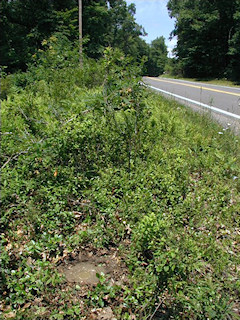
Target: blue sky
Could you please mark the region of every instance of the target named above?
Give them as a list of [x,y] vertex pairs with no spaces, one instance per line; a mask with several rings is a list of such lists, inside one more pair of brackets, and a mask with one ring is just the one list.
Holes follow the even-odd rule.
[[136,13],[135,17],[137,23],[143,26],[145,30],[148,34],[148,36],[144,37],[147,43],[152,43],[150,42],[160,36],[164,36],[169,52],[171,51],[176,43],[176,37],[171,42],[169,39],[170,34],[174,27],[174,19],[169,18],[167,7],[166,7],[168,0],[126,0],[127,4],[134,3],[136,6]]

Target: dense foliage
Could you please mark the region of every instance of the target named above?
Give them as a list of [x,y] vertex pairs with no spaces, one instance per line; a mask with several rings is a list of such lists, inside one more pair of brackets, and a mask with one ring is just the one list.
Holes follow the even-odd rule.
[[147,73],[148,75],[157,76],[161,75],[164,72],[167,61],[167,52],[168,54],[167,48],[164,37],[159,37],[157,38],[151,42],[149,53],[149,57],[147,65]]
[[[2,196],[1,237],[1,306],[3,319],[96,319],[94,311],[111,307],[116,318],[125,320],[162,318],[171,319],[237,319],[239,310],[239,238],[240,182],[239,155],[240,147],[238,139],[203,117],[146,90],[140,84],[140,68],[120,51],[107,48],[99,61],[85,59],[83,70],[78,67],[77,49],[62,34],[55,34],[43,43],[44,50],[39,51],[27,73],[12,75],[1,111],[2,126],[1,141]],[[81,285],[68,283],[59,273],[58,266],[67,261],[74,262],[79,251],[90,248],[95,252],[115,250],[115,256],[126,264],[125,280],[114,282],[101,274],[98,286],[89,287],[87,293],[81,292]]]
[[[59,0],[49,1],[51,0],[38,1],[28,0],[23,2],[19,0],[10,1],[4,0],[1,3],[0,19],[1,27],[0,49],[1,65],[6,67],[8,72],[12,72],[20,69],[25,71],[28,64],[38,49],[43,49],[42,41],[47,38],[55,32],[61,32],[77,45],[78,33],[78,0],[73,0],[63,1]],[[135,20],[134,15],[136,11],[134,3],[128,6],[124,0],[113,0],[109,1],[105,0],[82,0],[83,8],[83,22],[84,52],[88,57],[99,58],[103,55],[104,48],[108,46],[121,49],[125,54],[130,55],[139,62],[143,56],[147,57],[144,70],[151,75],[158,75],[163,72],[164,64],[167,55],[164,40],[160,47],[160,51],[156,52],[157,46],[153,44],[154,52],[145,41],[139,37],[146,34],[142,26],[138,25]],[[160,57],[161,62],[155,58]]]
[[169,14],[176,19],[175,28],[172,34],[178,38],[176,52],[183,75],[190,77],[229,77],[240,80],[240,45],[239,41],[240,23],[240,0],[203,0],[185,0],[181,1],[175,0],[170,0],[168,3]]
[[[36,49],[40,48],[42,40],[49,37],[59,26],[58,17],[58,13],[65,9],[70,8],[75,1],[64,1],[48,1],[50,0],[36,1],[28,0],[23,2],[17,0],[13,1],[3,0],[0,5],[0,14],[1,32],[0,49],[1,65],[8,67],[8,71],[12,71],[20,69],[24,70],[31,57],[31,55],[35,53]],[[68,29],[71,29],[72,25],[69,25]]]

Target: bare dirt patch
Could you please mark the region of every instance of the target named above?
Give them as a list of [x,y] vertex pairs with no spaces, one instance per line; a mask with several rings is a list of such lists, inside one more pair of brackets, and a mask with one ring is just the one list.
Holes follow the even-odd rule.
[[97,284],[98,282],[97,274],[106,273],[106,269],[102,266],[101,265],[97,265],[87,262],[79,262],[74,265],[69,265],[71,266],[63,271],[66,277],[67,281],[71,282],[91,284]]
[[126,280],[126,274],[127,270],[125,265],[118,256],[118,251],[113,248],[108,250],[106,249],[101,249],[85,248],[76,255],[75,259],[65,261],[60,265],[58,269],[61,273],[65,275],[67,282],[80,284],[83,285],[96,285],[98,282],[97,274],[103,273],[108,280],[112,280],[115,284],[120,284]]
[[[64,291],[71,291],[73,295],[72,297],[77,303],[81,302],[82,308],[84,310],[84,314],[87,319],[98,320],[115,320],[119,317],[119,313],[123,312],[125,308],[123,305],[124,299],[123,294],[125,286],[128,286],[128,270],[124,262],[119,256],[118,249],[114,248],[106,249],[98,249],[90,247],[84,247],[78,254],[74,254],[75,257],[64,260],[59,266],[57,271],[66,277],[66,282],[63,288]],[[106,292],[102,298],[104,302],[104,306],[100,308],[98,306],[91,303],[91,293],[97,288],[99,281],[97,274],[104,274],[104,277],[109,286],[116,286],[120,288],[117,295],[113,297]],[[116,308],[118,309],[116,317]]]

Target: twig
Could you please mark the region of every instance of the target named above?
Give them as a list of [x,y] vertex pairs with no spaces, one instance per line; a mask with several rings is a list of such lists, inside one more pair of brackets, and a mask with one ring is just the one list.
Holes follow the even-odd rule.
[[[162,305],[163,301],[160,301],[156,308],[155,309],[153,313],[150,317],[149,320],[152,320],[154,316],[158,310],[161,305]],[[148,317],[147,318],[148,320]]]
[[69,119],[65,122],[63,123],[63,127],[64,126],[70,122],[76,119],[75,115],[74,117],[73,117]]
[[25,114],[21,107],[19,107],[19,109],[22,114],[25,118],[26,120],[30,120],[29,119]]
[[150,302],[146,302],[142,307],[140,310],[140,311],[141,316],[144,310],[147,306],[149,303]]
[[24,154],[28,152],[29,151],[29,147],[27,150],[22,151],[18,153],[13,156],[12,156],[5,162],[1,168],[1,170],[11,161],[16,159],[17,158],[22,154]]
[[33,139],[31,138],[30,133],[26,130],[28,129],[24,128],[24,131],[27,136],[30,136],[30,139],[32,143],[35,143]]

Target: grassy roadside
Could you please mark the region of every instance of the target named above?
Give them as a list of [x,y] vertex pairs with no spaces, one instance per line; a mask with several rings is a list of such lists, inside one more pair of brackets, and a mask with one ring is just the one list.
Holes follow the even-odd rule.
[[[2,104],[2,193],[1,242],[3,249],[1,254],[2,290],[1,306],[3,319],[96,319],[108,308],[109,316],[119,319],[190,319],[237,319],[240,311],[239,253],[240,169],[239,156],[240,146],[239,139],[226,130],[220,135],[220,127],[207,119],[142,88],[139,84],[133,66],[118,53],[114,54],[110,51],[101,63],[87,63],[84,72],[74,67],[64,67],[49,73],[48,68],[37,66],[34,80],[23,89],[13,91]],[[98,257],[115,257],[118,262],[118,279],[112,274],[99,275],[99,284],[83,286],[77,283],[70,283],[58,269],[66,264],[75,265],[80,253]],[[100,82],[105,74],[104,85]]]
[[183,80],[196,82],[200,82],[208,84],[212,84],[221,86],[238,87],[238,88],[240,87],[240,83],[225,79],[211,79],[191,78],[185,78],[177,76],[171,76],[167,74],[163,74],[165,75],[159,76],[165,78]]

